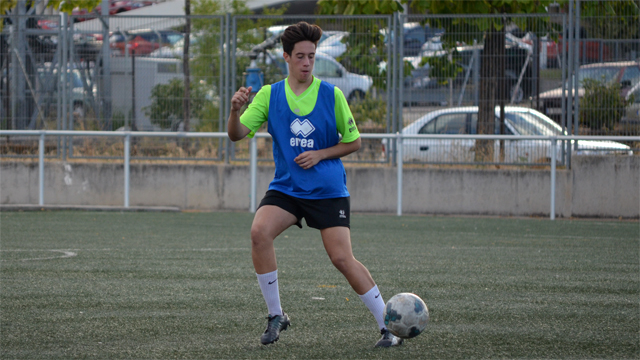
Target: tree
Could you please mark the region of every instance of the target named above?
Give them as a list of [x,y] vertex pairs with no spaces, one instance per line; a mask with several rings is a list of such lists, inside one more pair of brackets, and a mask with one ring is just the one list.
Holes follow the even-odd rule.
[[[46,4],[48,8],[54,9],[71,14],[72,10],[77,7],[92,10],[101,3],[102,0],[49,0]],[[0,3],[0,14],[6,14],[15,9],[19,1],[25,3],[28,8],[35,8],[36,3],[42,2],[42,0],[2,0]],[[2,24],[0,24],[0,31],[2,28]]]
[[[184,92],[184,81],[178,78],[174,78],[165,84],[159,84],[153,87],[151,94],[152,103],[143,109],[152,122],[162,128],[166,127],[166,120],[170,121],[169,129],[172,131],[177,131],[179,125],[184,119],[185,105]],[[207,99],[207,92],[204,86],[195,82],[190,82],[190,95],[188,107],[189,113],[188,117],[200,118],[202,114],[206,114],[209,106],[213,105]]]
[[[37,5],[45,2],[41,0],[0,0],[0,14],[4,15],[0,21],[0,69],[0,77],[10,77],[11,88],[9,91],[15,101],[12,112],[15,122],[12,121],[10,126],[17,129],[34,128],[38,126],[36,118],[32,116],[41,111],[36,101],[36,97],[32,88],[37,78],[35,65],[38,57],[45,58],[49,61],[56,49],[56,44],[46,37],[41,37],[30,33],[26,30],[38,28],[36,16]],[[62,11],[71,12],[73,8],[69,3],[75,3],[93,9],[101,0],[64,1],[52,0],[45,4],[51,8],[58,9]],[[13,35],[10,35],[3,29],[4,25],[12,25]],[[41,52],[41,54],[34,54],[34,48]],[[10,61],[15,56],[16,61]]]
[[[505,27],[514,22],[519,28],[524,30],[532,28],[535,21],[549,22],[544,19],[525,17],[506,18],[505,14],[524,14],[547,13],[547,8],[551,3],[556,2],[566,9],[569,0],[541,0],[533,1],[511,0],[476,0],[472,1],[456,0],[399,0],[357,1],[319,0],[318,4],[319,14],[365,15],[386,14],[404,10],[404,6],[410,6],[414,13],[420,14],[457,15],[465,14],[492,15],[487,17],[469,18],[459,21],[445,21],[441,18],[431,18],[432,26],[446,29],[446,43],[454,44],[458,41],[469,42],[469,39],[460,38],[470,27],[484,34],[482,39],[483,49],[481,57],[478,134],[492,134],[494,130],[495,108],[508,94],[505,84],[497,79],[505,79],[504,64],[493,59],[503,59],[505,48]],[[583,2],[582,8],[583,14],[609,14],[613,15],[632,14],[631,22],[637,25],[638,13],[638,3],[633,0],[623,0],[614,2]],[[618,34],[632,36],[627,38],[637,38],[640,31],[637,26],[632,26],[625,21],[612,23],[609,18],[596,17],[591,26],[599,33],[607,32],[611,35]],[[493,141],[478,141],[476,145],[476,162],[493,161]],[[380,49],[375,44],[377,37],[367,40],[358,39],[355,43],[370,49]],[[367,58],[367,49],[353,49]],[[447,72],[453,72],[450,66]],[[465,26],[466,31],[460,31]]]
[[[505,65],[503,61],[495,61],[495,59],[504,59],[505,45],[505,28],[509,22],[514,22],[520,29],[526,29],[530,20],[525,17],[516,17],[509,19],[500,14],[516,14],[547,13],[546,6],[552,2],[548,0],[530,1],[496,0],[466,1],[436,0],[414,0],[411,4],[414,11],[433,14],[449,14],[453,15],[464,14],[497,15],[489,17],[482,17],[465,19],[468,25],[475,27],[478,31],[484,34],[480,73],[480,86],[478,104],[479,109],[477,134],[493,134],[495,126],[495,107],[499,104],[503,105],[507,95],[506,84],[499,80],[505,78]],[[485,140],[476,142],[475,157],[476,162],[492,162],[494,155],[493,141]],[[453,29],[461,24],[458,22],[448,22],[434,17],[432,26],[445,28],[448,43],[454,43],[458,40],[453,37],[460,32]]]
[[[487,59],[503,58],[505,45],[505,35],[504,31],[507,19],[501,16],[464,19],[484,34],[484,49],[481,56],[486,59],[482,63],[480,72],[481,76],[480,88],[478,134],[492,134],[494,130],[494,111],[497,100],[506,96],[505,84],[499,84],[499,80],[504,78],[504,65]],[[463,14],[494,14],[533,13],[546,12],[545,6],[552,0],[530,1],[488,0],[470,1],[436,0],[415,0],[410,3],[411,8],[417,13],[444,14],[458,15]],[[408,2],[407,0],[395,1],[390,0],[368,1],[358,1],[320,0],[318,4],[320,14],[341,14],[345,15],[364,14],[368,15],[379,14],[390,14],[394,12],[401,11]],[[485,161],[493,158],[492,141],[478,141],[476,148],[476,161]],[[445,28],[447,34],[457,34],[462,33],[453,28],[461,26],[461,22],[447,22],[440,19],[434,19],[432,26]],[[368,48],[378,50],[384,47],[376,43],[377,37],[373,36],[373,40],[352,42]],[[366,58],[368,53],[367,49],[354,49]],[[516,18],[522,27],[526,27],[525,18]],[[449,39],[449,43],[455,43],[457,39]],[[449,72],[455,71],[449,67]]]
[[[350,24],[351,28],[345,29],[350,34],[342,40],[349,44],[345,53],[337,59],[350,71],[371,76],[374,80],[374,86],[385,89],[387,85],[385,73],[380,74],[379,63],[387,58],[386,53],[385,35],[382,30],[391,25],[376,19],[364,19],[355,23]],[[319,0],[317,13],[321,15],[389,15],[402,10],[407,0],[398,1],[394,0],[383,0],[367,1],[363,0],[353,1],[331,0]],[[405,73],[409,72],[411,68],[406,68]]]
[[[640,2],[632,0],[624,0],[622,1],[605,1],[589,2],[582,6],[581,17],[588,19],[580,24],[588,30],[588,36],[592,38],[615,39],[640,39],[640,27],[638,23],[640,16]],[[632,51],[640,52],[640,46],[638,41],[621,43],[620,51],[623,53],[628,53]],[[615,18],[615,22],[610,20]]]
[[[218,85],[219,73],[224,60],[221,50],[224,43],[224,31],[219,17],[213,18],[190,16],[188,15],[223,15],[229,13],[239,15],[250,15],[251,13],[244,0],[223,1],[217,0],[186,0],[185,5],[185,13],[187,17],[183,49],[182,53],[177,57],[182,59],[184,78],[180,86],[174,83],[168,87],[157,86],[152,93],[153,104],[147,110],[154,114],[151,119],[171,118],[173,123],[183,122],[184,131],[191,131],[191,118],[200,120],[194,126],[198,129],[207,129],[207,131],[219,131],[218,127],[213,120],[219,106],[219,98],[222,91]],[[272,24],[274,20],[262,20],[255,22],[251,19],[237,22],[238,45],[241,50],[247,51],[264,40],[261,33],[254,30],[264,28]],[[236,66],[240,75],[249,64],[247,57],[237,57]],[[271,10],[264,10],[265,15],[278,15],[283,14],[286,8]],[[203,108],[201,101],[202,95],[199,91],[206,89],[209,102]],[[181,106],[176,104],[176,91],[182,91],[180,98]]]

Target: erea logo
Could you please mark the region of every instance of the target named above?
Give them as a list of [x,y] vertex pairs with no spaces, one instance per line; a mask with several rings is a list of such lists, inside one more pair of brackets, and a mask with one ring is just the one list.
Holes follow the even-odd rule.
[[307,137],[315,130],[315,128],[308,119],[306,119],[302,122],[297,118],[291,123],[290,128],[291,130],[294,135],[301,135],[306,138]]

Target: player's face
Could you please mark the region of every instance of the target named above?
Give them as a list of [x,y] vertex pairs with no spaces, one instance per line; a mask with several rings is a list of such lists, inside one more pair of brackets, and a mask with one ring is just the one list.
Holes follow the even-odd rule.
[[293,49],[291,55],[284,53],[284,57],[289,67],[289,76],[301,83],[306,83],[312,81],[312,74],[315,58],[316,45],[310,41],[302,41],[295,44]]

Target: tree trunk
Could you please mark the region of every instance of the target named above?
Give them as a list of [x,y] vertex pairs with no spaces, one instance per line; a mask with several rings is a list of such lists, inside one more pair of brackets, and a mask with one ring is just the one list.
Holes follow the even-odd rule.
[[[504,92],[504,78],[505,70],[504,66],[505,46],[505,33],[504,27],[500,30],[491,30],[486,33],[484,48],[481,57],[479,102],[478,125],[477,134],[494,134],[495,130],[495,108],[499,100],[505,97]],[[494,158],[494,140],[476,140],[475,153],[475,162],[492,162]]]

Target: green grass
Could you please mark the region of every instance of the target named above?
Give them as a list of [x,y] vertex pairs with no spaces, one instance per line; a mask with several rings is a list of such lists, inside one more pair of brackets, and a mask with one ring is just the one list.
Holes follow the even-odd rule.
[[290,228],[276,242],[283,306],[292,319],[292,327],[272,346],[261,346],[258,339],[266,324],[266,311],[251,263],[248,236],[253,215],[246,213],[172,213],[56,212],[0,212],[0,322],[0,358],[18,359],[133,358],[137,359],[320,358],[422,358],[445,359],[494,358],[619,358],[640,358],[640,228],[638,222],[528,219],[353,215],[352,239],[355,256],[368,267],[386,299],[399,292],[414,292],[426,300],[432,318],[424,334],[394,349],[372,349],[379,336],[373,317],[329,261],[316,230]]

